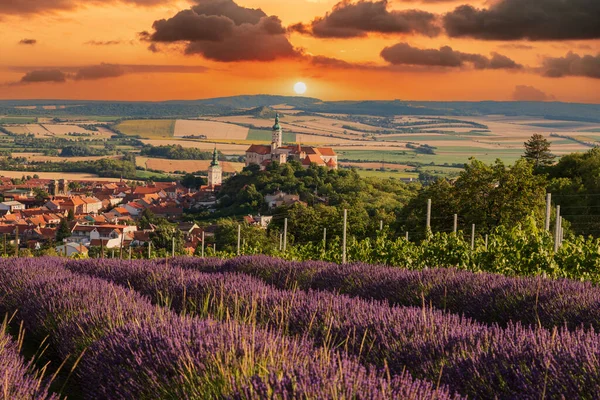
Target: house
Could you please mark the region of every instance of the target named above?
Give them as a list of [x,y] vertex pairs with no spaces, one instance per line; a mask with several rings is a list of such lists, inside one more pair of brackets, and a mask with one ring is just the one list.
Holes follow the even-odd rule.
[[306,168],[313,164],[331,169],[338,169],[338,156],[332,148],[326,147],[301,146],[300,144],[283,146],[282,141],[283,134],[282,129],[279,123],[279,117],[277,114],[273,128],[271,145],[262,145],[252,144],[246,151],[246,166],[253,164],[259,165],[263,169],[272,162],[286,163],[290,160],[294,160],[298,161]]
[[251,225],[260,227],[264,229],[268,227],[271,222],[273,218],[272,216],[255,216],[249,215],[244,217],[245,222]]
[[76,255],[81,255],[86,256],[88,253],[88,249],[84,246],[80,244],[76,243],[65,243],[67,244],[60,245],[55,248],[57,253],[63,255],[66,253],[66,256],[69,257]]
[[136,202],[129,202],[123,206],[129,213],[132,217],[137,217],[141,215],[145,208],[144,206]]
[[0,210],[5,210],[10,212],[13,213],[20,210],[25,210],[25,205],[17,201],[6,201],[0,203]]
[[299,195],[294,195],[285,193],[285,192],[278,191],[265,197],[265,201],[270,209],[275,208],[282,206],[290,206],[296,203],[302,203]]
[[102,245],[107,248],[116,248],[120,247],[122,243],[128,242],[132,240],[134,232],[138,230],[136,226],[107,224],[101,225],[84,225],[76,224],[72,230],[72,236],[68,238],[68,242],[77,242],[85,245],[98,246]]
[[196,223],[190,222],[182,222],[178,224],[178,229],[187,237],[191,235],[200,228],[199,227]]

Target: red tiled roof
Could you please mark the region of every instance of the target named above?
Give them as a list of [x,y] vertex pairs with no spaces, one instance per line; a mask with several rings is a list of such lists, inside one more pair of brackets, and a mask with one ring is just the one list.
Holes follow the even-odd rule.
[[327,156],[336,156],[336,155],[335,151],[331,148],[324,147],[322,148],[318,148],[318,150],[322,155]]
[[263,155],[270,154],[271,152],[271,147],[267,145],[261,145],[253,144],[245,151],[247,152],[251,152]]
[[305,165],[309,165],[312,163],[314,163],[318,165],[323,165],[325,164],[321,157],[317,155],[313,154],[309,154],[303,159],[302,164]]

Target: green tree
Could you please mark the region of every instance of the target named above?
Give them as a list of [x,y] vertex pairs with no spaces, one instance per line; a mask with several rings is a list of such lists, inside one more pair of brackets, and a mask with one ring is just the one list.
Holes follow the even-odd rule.
[[59,243],[63,243],[63,239],[65,239],[71,236],[71,231],[68,224],[67,219],[63,218],[60,222],[56,233],[56,241]]
[[524,143],[525,153],[523,157],[528,160],[532,162],[536,168],[547,166],[551,165],[555,157],[550,150],[550,144],[548,140],[540,134],[534,134],[528,141]]

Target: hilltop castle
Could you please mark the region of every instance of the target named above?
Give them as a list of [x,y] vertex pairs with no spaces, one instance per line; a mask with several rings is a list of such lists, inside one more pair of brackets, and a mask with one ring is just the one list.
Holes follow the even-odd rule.
[[277,114],[275,119],[275,123],[272,129],[272,141],[270,146],[253,144],[246,151],[246,166],[253,164],[259,164],[263,170],[269,164],[274,161],[281,163],[285,163],[289,160],[297,160],[307,169],[313,162],[317,165],[327,167],[331,169],[337,169],[338,165],[337,160],[337,155],[333,149],[328,147],[320,147],[302,146],[299,144],[287,146],[282,146],[282,129],[279,122],[279,115]]

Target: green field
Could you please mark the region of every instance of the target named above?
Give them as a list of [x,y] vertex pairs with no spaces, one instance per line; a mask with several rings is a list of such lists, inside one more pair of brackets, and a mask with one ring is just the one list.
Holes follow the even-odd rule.
[[439,165],[448,164],[460,164],[468,162],[470,157],[474,157],[479,160],[489,163],[493,163],[497,158],[501,159],[507,163],[511,163],[520,158],[522,154],[522,150],[512,149],[487,149],[475,148],[467,146],[452,146],[448,147],[441,147],[435,150],[435,155],[418,153],[408,150],[395,151],[385,150],[380,151],[376,150],[338,150],[339,160],[382,162],[403,164],[406,163],[414,163]]
[[137,170],[136,173],[136,178],[139,179],[165,179],[178,176],[180,175],[172,174],[167,174],[148,171]]
[[5,117],[0,117],[0,124],[23,124],[34,123],[38,122],[36,117],[14,116],[7,116]]
[[[246,139],[248,141],[253,141],[260,142],[258,141],[267,142],[271,143],[272,132],[268,130],[250,129]],[[296,143],[296,135],[297,134],[283,131],[283,143]]]
[[165,139],[173,137],[175,126],[175,120],[164,120],[126,120],[116,125],[115,128],[127,135],[134,136],[138,135],[143,138],[150,139]]
[[391,135],[382,137],[383,140],[387,141],[391,141],[414,142],[425,143],[435,141],[463,141],[470,139],[467,137],[463,137],[452,134],[445,134],[440,136],[434,135],[411,134],[409,135],[405,134],[403,135]]

